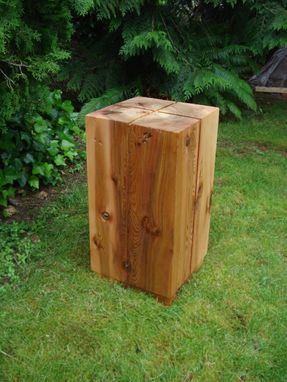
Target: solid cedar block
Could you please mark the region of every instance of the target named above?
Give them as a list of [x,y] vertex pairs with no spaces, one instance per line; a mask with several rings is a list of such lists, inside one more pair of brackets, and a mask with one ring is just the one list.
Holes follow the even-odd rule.
[[177,291],[181,286],[201,264],[207,251],[214,172],[219,109],[213,107],[141,97],[136,97],[86,115],[88,185],[91,264],[92,270],[103,276],[118,280],[126,284],[152,293],[168,304],[174,299]]

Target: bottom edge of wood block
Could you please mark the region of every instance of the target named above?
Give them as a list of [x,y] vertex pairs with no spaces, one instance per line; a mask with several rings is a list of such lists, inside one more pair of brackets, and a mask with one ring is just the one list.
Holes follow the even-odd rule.
[[171,305],[174,300],[175,300],[176,296],[176,294],[170,297],[164,296],[148,290],[136,286],[125,284],[124,283],[124,287],[131,289],[132,289],[141,293],[145,293],[148,295],[149,295],[155,299],[159,302],[165,305]]
[[100,273],[96,270],[91,267],[91,271],[101,278],[110,280],[111,282],[115,282],[121,284],[124,288],[131,289],[132,289],[139,292],[148,294],[154,298],[159,302],[165,305],[171,305],[174,300],[175,300],[176,296],[176,294],[170,297],[164,296],[148,290],[132,285],[127,284],[125,280],[121,280],[120,278],[111,277],[102,273]]
[[196,272],[200,269],[204,262],[204,260],[207,254],[207,250],[205,253],[196,259],[192,261],[191,274],[191,275]]
[[119,277],[114,276],[112,277],[109,275],[107,275],[98,271],[99,270],[92,268],[94,267],[90,267],[91,271],[95,273],[101,278],[107,279],[113,281],[123,284],[125,284],[125,280],[124,280]]
[[197,272],[201,267],[204,261],[204,259],[207,253],[205,253],[203,257],[200,260],[200,261],[195,264],[194,264],[193,268],[190,273],[177,289],[174,294],[175,295],[169,296],[161,295],[152,291],[133,285],[127,283],[127,281],[122,279],[119,277],[112,277],[108,275],[101,273],[91,265],[91,270],[95,273],[101,278],[107,279],[111,281],[111,282],[115,282],[120,283],[123,287],[127,288],[132,289],[139,292],[144,293],[151,296],[157,300],[159,302],[165,305],[170,305],[173,303],[177,296],[178,291],[192,278],[193,274]]

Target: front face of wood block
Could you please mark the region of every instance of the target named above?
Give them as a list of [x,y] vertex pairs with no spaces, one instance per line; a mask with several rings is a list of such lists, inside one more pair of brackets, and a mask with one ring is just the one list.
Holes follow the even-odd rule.
[[174,222],[176,189],[175,184],[177,144],[176,135],[140,126],[134,125],[129,132],[129,161],[128,184],[128,221],[129,225],[128,240],[128,256],[130,263],[130,271],[127,278],[128,284],[164,296],[170,294],[171,272],[171,267],[174,249]]
[[92,269],[104,276],[110,277],[120,281],[125,281],[126,275],[124,266],[127,252],[126,248],[127,244],[126,227],[127,223],[126,208],[126,176],[125,172],[127,169],[127,137],[125,133],[125,126],[119,122],[115,122],[103,119],[89,119],[87,123],[87,132],[89,184],[89,210],[90,232],[91,263]]
[[166,301],[171,301],[175,296],[177,290],[190,275],[198,259],[192,255],[193,250],[204,251],[194,239],[196,232],[201,230],[202,223],[195,212],[198,201],[198,182],[202,176],[199,167],[210,163],[200,152],[200,141],[202,137],[201,120],[193,118],[189,115],[179,116],[173,102],[136,97],[88,115],[86,124],[87,138],[87,152],[91,262],[92,269],[101,275],[115,279],[130,285],[153,293]]
[[128,143],[127,124],[138,117],[146,115],[146,111],[137,109],[127,110],[116,106],[112,106],[90,114],[87,118],[86,128],[87,138],[87,157],[89,200],[89,214],[91,261],[91,268],[101,275],[113,278],[120,281],[125,282],[128,268],[127,261],[127,188],[128,156]]

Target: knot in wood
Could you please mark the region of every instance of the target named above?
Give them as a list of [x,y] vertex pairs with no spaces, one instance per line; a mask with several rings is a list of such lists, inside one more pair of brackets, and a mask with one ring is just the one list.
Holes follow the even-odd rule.
[[110,219],[110,215],[107,211],[103,211],[101,215],[102,218],[107,221],[108,220]]
[[141,137],[137,143],[139,145],[144,144],[148,142],[152,136],[153,135],[149,132],[144,132],[143,136]]
[[191,138],[188,134],[185,139],[185,145],[188,146],[189,146],[191,141]]
[[117,176],[113,175],[112,174],[111,178],[114,184],[117,185],[118,184],[118,180]]
[[142,226],[146,231],[148,233],[155,236],[159,236],[161,233],[160,229],[154,224],[148,216],[145,216],[142,220]]
[[129,260],[127,260],[123,262],[123,266],[126,271],[129,272],[131,271],[131,264]]
[[96,235],[95,234],[93,240],[95,244],[98,249],[102,249],[103,248],[102,243],[102,242],[101,238]]

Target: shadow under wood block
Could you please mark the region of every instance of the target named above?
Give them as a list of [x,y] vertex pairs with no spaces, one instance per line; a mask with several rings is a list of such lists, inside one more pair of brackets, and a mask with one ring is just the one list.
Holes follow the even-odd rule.
[[207,251],[214,172],[219,109],[213,107],[141,97],[136,97],[86,115],[87,151],[91,268],[99,274],[120,281],[127,285],[153,293],[160,300],[168,304],[172,302],[181,286],[201,264]]

